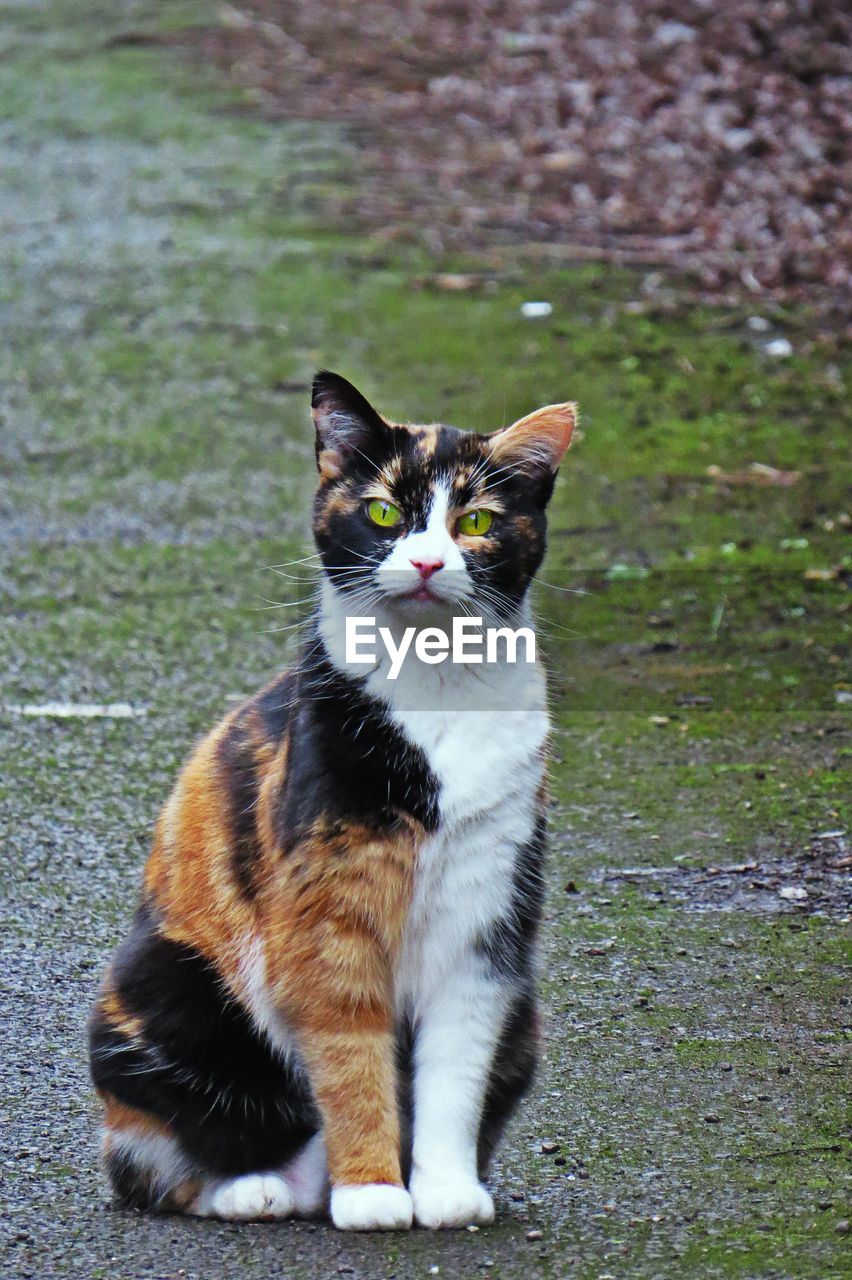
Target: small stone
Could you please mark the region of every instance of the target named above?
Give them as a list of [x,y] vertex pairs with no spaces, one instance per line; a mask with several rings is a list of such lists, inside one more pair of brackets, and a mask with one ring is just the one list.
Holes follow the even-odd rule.
[[802,902],[807,900],[809,896],[807,889],[802,886],[788,885],[779,889],[778,896],[783,900],[793,902]]
[[726,149],[735,153],[741,152],[754,142],[756,135],[752,130],[744,128],[725,130],[721,136],[721,140]]
[[511,1193],[510,1198],[513,1202],[519,1203],[523,1203],[526,1197],[524,1192],[516,1191]]
[[478,1233],[480,1229],[478,1225],[474,1224],[469,1224],[465,1229],[470,1233]]
[[845,1235],[850,1233],[850,1219],[840,1219],[835,1225],[834,1229],[835,1233]]
[[526,1232],[525,1239],[530,1242],[540,1241],[543,1237],[543,1232],[539,1229],[532,1229]]
[[791,1067],[788,1065],[782,1065],[777,1068],[778,1075],[789,1075],[791,1072]]
[[520,310],[523,317],[527,319],[536,319],[549,317],[553,312],[553,306],[549,302],[543,301],[530,301],[522,304]]
[[793,345],[785,338],[775,338],[765,344],[763,348],[765,354],[773,358],[777,359],[790,358],[793,354]]
[[557,1153],[560,1149],[560,1144],[551,1140],[541,1141],[541,1153],[548,1155]]
[[833,1201],[829,1200],[820,1200],[817,1204],[817,1208],[822,1211],[823,1211],[833,1208]]
[[682,42],[695,40],[697,33],[696,29],[678,21],[670,21],[661,24],[654,33],[654,42],[664,48],[670,48]]
[[703,1116],[704,1122],[710,1124],[716,1124],[720,1123],[720,1118],[717,1114],[713,1113],[709,1113]]

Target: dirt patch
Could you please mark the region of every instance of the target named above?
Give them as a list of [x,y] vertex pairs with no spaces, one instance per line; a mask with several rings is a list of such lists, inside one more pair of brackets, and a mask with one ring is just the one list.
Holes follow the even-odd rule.
[[822,832],[812,838],[809,848],[801,851],[777,850],[773,856],[759,854],[745,861],[726,865],[647,867],[605,869],[599,879],[610,886],[631,884],[647,898],[682,905],[694,911],[710,910],[767,914],[813,914],[833,917],[848,916],[852,908],[852,863],[845,831]]
[[365,126],[365,178],[336,211],[399,238],[415,232],[431,249],[478,248],[497,242],[546,244],[564,258],[664,265],[696,278],[707,292],[735,288],[784,296],[840,295],[850,284],[852,201],[842,172],[848,163],[852,13],[838,0],[806,5],[756,0],[674,0],[568,5],[552,0],[431,0],[421,3],[255,0],[221,9],[222,26],[182,35],[240,81],[270,115],[331,118]]

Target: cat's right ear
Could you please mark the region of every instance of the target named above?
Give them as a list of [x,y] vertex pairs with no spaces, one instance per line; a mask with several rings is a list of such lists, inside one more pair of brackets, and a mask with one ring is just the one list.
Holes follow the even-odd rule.
[[312,391],[312,411],[316,432],[315,446],[318,471],[323,480],[332,480],[338,477],[348,465],[360,458],[373,463],[389,439],[387,424],[359,391],[343,377],[330,371],[322,370],[315,375]]

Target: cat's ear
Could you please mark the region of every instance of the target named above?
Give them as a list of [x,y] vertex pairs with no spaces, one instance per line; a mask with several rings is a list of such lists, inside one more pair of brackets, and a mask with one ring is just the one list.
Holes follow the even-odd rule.
[[346,468],[347,464],[360,458],[373,461],[388,441],[387,424],[359,391],[341,375],[323,370],[315,375],[312,391],[312,412],[316,430],[316,449],[317,467],[323,479],[333,480]]
[[556,472],[570,444],[578,415],[577,405],[571,401],[543,407],[518,420],[513,424],[494,433],[488,437],[493,460],[503,467],[514,466],[522,470]]

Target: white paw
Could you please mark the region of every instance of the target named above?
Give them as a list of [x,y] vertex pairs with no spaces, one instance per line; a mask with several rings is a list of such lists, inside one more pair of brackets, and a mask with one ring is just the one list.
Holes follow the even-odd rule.
[[463,1227],[472,1224],[490,1224],[494,1218],[494,1207],[492,1198],[488,1192],[479,1182],[472,1178],[440,1180],[422,1175],[415,1171],[411,1180],[411,1193],[416,1221],[421,1226],[434,1229]]
[[405,1230],[410,1228],[412,1223],[412,1203],[410,1195],[403,1187],[387,1184],[366,1184],[333,1187],[331,1195],[331,1214],[334,1225],[341,1230]]
[[290,1217],[294,1209],[294,1199],[290,1186],[281,1176],[267,1173],[246,1175],[229,1180],[212,1190],[206,1207],[207,1215],[227,1220],[244,1221],[258,1219],[275,1219]]

